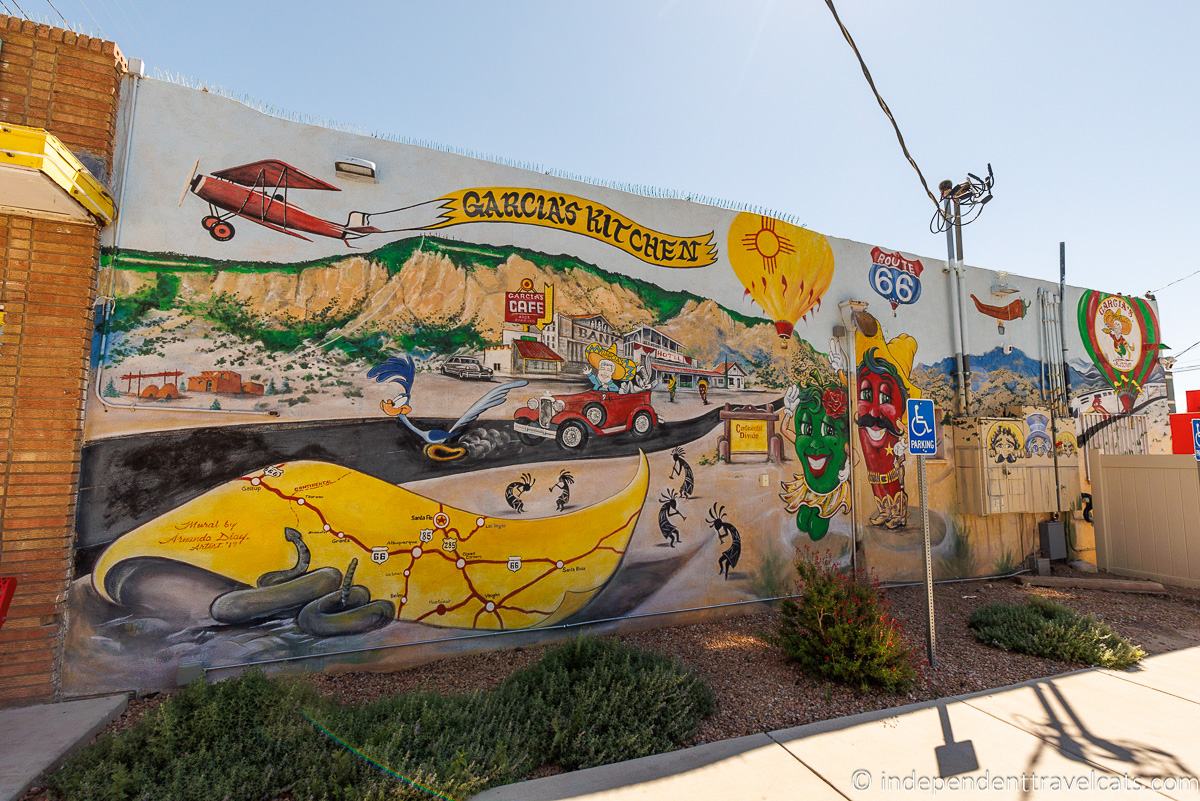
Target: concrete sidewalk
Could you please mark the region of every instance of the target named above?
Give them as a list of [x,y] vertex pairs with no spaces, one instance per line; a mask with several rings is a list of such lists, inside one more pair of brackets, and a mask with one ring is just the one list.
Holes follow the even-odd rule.
[[125,694],[5,709],[0,709],[0,801],[19,799],[38,776],[58,764],[77,748],[89,743],[96,734],[125,710],[128,699]]
[[1197,647],[1148,658],[1135,672],[1089,669],[973,695],[948,698],[700,746],[665,754],[491,789],[475,797],[473,801],[664,801],[668,799],[739,801],[792,801],[800,799],[986,798],[990,799],[1109,798],[1147,798],[1200,799],[1200,651]]

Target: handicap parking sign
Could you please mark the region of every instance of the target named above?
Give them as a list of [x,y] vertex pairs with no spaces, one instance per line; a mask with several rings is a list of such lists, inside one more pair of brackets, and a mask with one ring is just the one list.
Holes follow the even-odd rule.
[[1195,418],[1191,420],[1192,425],[1194,454],[1197,461],[1200,462],[1200,419]]
[[908,452],[917,456],[931,456],[936,454],[937,450],[936,416],[935,405],[933,400],[909,398],[907,402],[908,434]]

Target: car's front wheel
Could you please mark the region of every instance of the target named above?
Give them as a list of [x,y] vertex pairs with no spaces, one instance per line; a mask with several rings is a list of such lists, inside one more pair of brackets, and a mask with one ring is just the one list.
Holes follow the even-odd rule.
[[630,429],[635,437],[647,437],[652,431],[654,426],[653,418],[649,411],[642,410],[635,413],[631,421]]
[[559,425],[556,435],[556,443],[565,450],[580,450],[586,446],[588,438],[588,432],[586,426],[578,420],[569,420]]
[[592,425],[597,428],[603,428],[607,418],[607,412],[603,405],[599,403],[593,403],[586,405],[583,409],[583,414]]

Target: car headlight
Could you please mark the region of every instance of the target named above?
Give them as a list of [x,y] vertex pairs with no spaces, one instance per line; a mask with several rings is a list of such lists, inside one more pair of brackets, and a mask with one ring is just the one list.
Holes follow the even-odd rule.
[[536,398],[530,398],[527,403],[528,408],[535,411],[539,409],[539,400]]

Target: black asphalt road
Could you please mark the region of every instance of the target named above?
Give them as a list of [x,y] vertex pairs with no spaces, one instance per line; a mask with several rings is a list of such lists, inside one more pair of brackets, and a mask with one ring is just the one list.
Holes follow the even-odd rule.
[[[523,445],[513,434],[510,421],[492,420],[478,422],[467,435],[480,442],[471,455],[454,462],[432,462],[423,456],[420,442],[392,419],[338,420],[210,427],[132,435],[99,440],[84,446],[77,518],[77,570],[88,573],[103,546],[130,530],[234,478],[273,463],[300,460],[319,460],[343,465],[396,484],[447,474],[465,473],[491,467],[588,458],[600,458],[665,450],[699,439],[719,424],[717,406],[710,411],[688,421],[662,422],[647,438],[637,439],[628,434],[592,438],[583,451],[564,451],[551,440],[535,446]],[[455,421],[447,419],[413,419],[417,427],[446,429]]]

